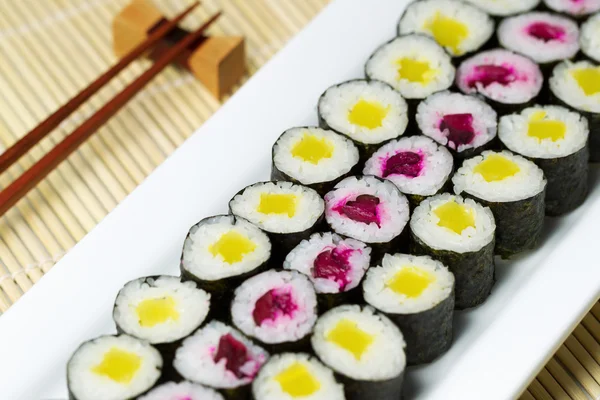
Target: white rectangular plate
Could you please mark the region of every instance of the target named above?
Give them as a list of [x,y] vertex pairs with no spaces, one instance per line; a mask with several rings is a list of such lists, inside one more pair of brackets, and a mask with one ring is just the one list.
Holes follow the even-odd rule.
[[[363,63],[378,45],[394,36],[397,21],[407,3],[402,0],[338,0],[327,8],[283,50],[261,70],[190,139],[0,319],[0,399],[66,399],[65,364],[74,349],[82,342],[103,333],[114,332],[111,313],[114,297],[124,282],[142,276],[163,273],[177,274],[181,247],[188,228],[203,217],[226,211],[227,200],[242,187],[269,176],[271,146],[280,133],[291,126],[317,124],[315,106],[320,93],[331,84],[363,76]],[[455,341],[449,352],[431,365],[410,370],[407,381],[407,398],[434,399],[510,399],[517,395],[598,297],[600,286],[600,270],[597,264],[597,223],[600,219],[600,192],[594,189],[585,205],[565,218],[549,220],[543,242],[537,251],[513,261],[498,263],[497,283],[489,300],[476,310],[457,313]]]

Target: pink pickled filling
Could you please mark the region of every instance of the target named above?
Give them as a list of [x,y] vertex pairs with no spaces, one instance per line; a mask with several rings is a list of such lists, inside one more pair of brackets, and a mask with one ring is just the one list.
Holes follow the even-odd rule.
[[281,315],[290,315],[297,309],[297,305],[294,302],[290,293],[288,292],[283,292],[277,289],[272,289],[259,298],[256,303],[253,312],[253,318],[256,325],[261,326],[266,320],[274,320]]
[[460,114],[449,114],[444,116],[439,126],[440,131],[448,130],[447,136],[448,142],[453,144],[455,148],[461,145],[471,143],[475,135],[472,124],[473,122],[473,116],[469,113],[464,113]]
[[512,70],[504,66],[490,65],[479,65],[474,67],[472,75],[468,81],[468,87],[474,87],[478,83],[485,87],[493,83],[498,83],[504,86],[514,81],[515,77]]
[[232,372],[239,378],[243,378],[245,375],[241,370],[244,364],[249,360],[247,348],[244,344],[236,339],[230,334],[226,334],[220,338],[217,350],[213,360],[217,363],[224,358],[226,361],[226,369]]
[[564,28],[558,25],[553,25],[546,22],[539,21],[531,24],[527,29],[528,33],[532,36],[543,41],[560,40],[565,36],[565,32]]
[[386,160],[383,172],[383,178],[393,174],[398,174],[407,176],[413,178],[419,175],[422,169],[422,156],[417,153],[409,151],[398,153]]
[[357,196],[356,200],[346,202],[341,208],[340,212],[352,220],[368,224],[373,223],[379,224],[379,218],[377,212],[377,207],[380,202],[379,198],[371,195],[364,194]]
[[351,249],[343,249],[335,248],[323,251],[314,260],[312,273],[315,278],[322,278],[334,281],[337,283],[342,292],[350,282],[350,279],[348,275],[351,269],[350,267],[349,258],[355,250]]

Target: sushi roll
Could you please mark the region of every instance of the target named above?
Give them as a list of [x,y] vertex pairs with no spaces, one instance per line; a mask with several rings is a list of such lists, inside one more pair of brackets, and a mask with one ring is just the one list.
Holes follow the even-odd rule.
[[566,61],[556,66],[550,79],[550,89],[552,94],[562,106],[564,105],[578,112],[588,119],[590,135],[589,140],[590,162],[600,162],[600,66],[588,61],[580,61],[573,63]]
[[314,285],[320,310],[322,312],[344,303],[355,302],[362,300],[359,285],[370,264],[371,254],[371,249],[362,242],[349,238],[343,238],[334,233],[314,233],[308,240],[304,240],[287,255],[283,265],[286,270],[295,270],[307,276]]
[[330,310],[320,317],[315,327],[315,331],[311,339],[313,349],[319,358],[338,375],[338,379],[344,386],[346,400],[397,400],[401,397],[403,378],[406,365],[405,342],[402,333],[386,316],[377,313],[370,306],[344,305]]
[[146,342],[127,335],[106,335],[83,343],[74,353],[67,364],[67,382],[70,399],[75,400],[127,400],[142,395],[154,386],[161,376],[163,361],[159,351]]
[[380,266],[370,269],[363,283],[364,297],[367,303],[383,313],[395,323],[401,331],[407,344],[406,355],[408,365],[427,363],[432,361],[448,350],[452,342],[453,332],[452,325],[454,310],[454,276],[442,263],[427,256],[415,256],[403,254],[390,255],[386,253]]
[[251,385],[262,365],[267,361],[269,354],[235,329],[219,321],[212,321],[184,340],[181,346],[177,349],[173,365],[180,377],[191,382],[204,385],[219,391],[225,399],[247,399],[251,391]]
[[600,62],[600,13],[596,13],[581,25],[580,40],[580,45],[582,53],[589,58],[596,62]]
[[286,130],[273,145],[272,154],[273,159],[271,176],[272,180],[290,181],[308,186],[323,195],[332,188],[338,181],[351,174],[351,170],[356,169],[359,159],[358,149],[351,140],[332,131],[314,127],[299,127]]
[[588,193],[588,161],[589,157],[588,140],[589,133],[587,120],[579,114],[558,106],[538,106],[524,109],[521,113],[502,117],[499,126],[499,137],[505,147],[514,152],[528,158],[542,169],[547,180],[545,203],[547,215],[556,216],[561,215],[573,210],[583,203]]
[[494,256],[496,223],[491,210],[470,199],[446,193],[432,197],[422,202],[415,210],[411,218],[410,225],[412,238],[411,247],[411,253],[419,255],[427,255],[441,262],[450,269],[455,278],[455,309],[463,309],[473,307],[483,303],[489,295],[493,286],[495,269]]
[[343,385],[337,382],[332,371],[310,355],[302,353],[285,353],[271,357],[263,367],[254,381],[252,387],[254,400],[291,400],[300,398],[314,400],[345,400]]
[[317,302],[315,290],[309,279],[304,275],[295,271],[280,271],[270,270],[249,279],[235,290],[231,311],[233,324],[246,335],[254,339],[272,353],[288,351],[305,351],[309,349],[309,337],[317,317]]
[[492,146],[497,133],[497,115],[493,108],[477,97],[447,91],[434,94],[420,103],[417,109],[416,120],[420,131],[426,136],[447,147],[456,159],[461,160],[478,154]]
[[268,233],[273,247],[273,251],[276,261],[282,260],[288,252],[302,240],[307,238],[315,231],[319,229],[323,220],[324,210],[324,204],[323,200],[316,191],[304,186],[283,181],[276,181],[272,182],[262,182],[251,185],[240,191],[229,203],[231,213],[246,219]]
[[600,0],[544,0],[544,5],[549,9],[556,12],[565,14],[577,19],[583,19],[589,15],[600,11]]
[[408,201],[392,182],[372,176],[348,177],[336,185],[334,190],[325,195],[326,211],[326,221],[335,233],[361,241],[372,247],[372,262],[378,262],[384,253],[399,251],[407,246],[407,234],[403,234],[405,226],[409,218],[409,206]]
[[324,129],[330,129],[351,138],[359,149],[361,159],[366,159],[382,143],[388,140],[396,138],[404,134],[408,123],[408,112],[407,103],[401,95],[389,85],[381,81],[351,80],[328,88],[320,97],[318,103],[318,109],[319,125]]
[[453,158],[449,151],[426,136],[412,136],[393,141],[379,148],[366,163],[363,171],[364,175],[372,175],[389,180],[403,193],[407,196],[412,207],[416,206],[425,198],[441,191],[447,184],[453,169]]
[[399,22],[398,27],[399,36],[411,33],[422,33],[432,37],[454,57],[458,57],[478,51],[490,40],[494,31],[494,23],[490,16],[478,8],[467,3],[459,2],[455,0],[421,0],[408,5]]
[[532,10],[537,7],[541,0],[464,0],[481,9],[487,13],[497,18],[511,16]]
[[183,381],[178,383],[170,382],[160,385],[153,389],[145,395],[139,398],[138,400],[219,400],[224,400],[223,396],[214,390],[189,382]]
[[496,222],[495,253],[505,258],[535,247],[541,235],[544,220],[545,208],[545,190],[547,182],[541,169],[532,162],[522,157],[506,151],[499,152],[487,151],[479,156],[466,160],[452,178],[455,193],[470,197],[491,209]]
[[131,336],[148,341],[161,352],[166,365],[170,364],[176,348],[182,339],[200,327],[205,320],[210,308],[210,294],[196,287],[195,282],[181,282],[178,277],[168,276],[157,276],[136,279],[129,282],[121,289],[117,295],[113,311],[113,318],[119,333],[125,333]]

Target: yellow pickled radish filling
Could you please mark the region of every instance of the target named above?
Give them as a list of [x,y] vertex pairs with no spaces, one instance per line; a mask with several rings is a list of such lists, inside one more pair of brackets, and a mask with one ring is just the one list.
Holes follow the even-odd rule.
[[279,194],[261,193],[260,202],[257,211],[264,214],[285,214],[291,218],[295,215],[296,211],[297,196],[293,194]]
[[439,219],[437,225],[449,229],[458,234],[462,234],[463,230],[469,227],[475,227],[475,216],[472,208],[455,202],[454,200],[451,200],[442,205],[436,207],[433,211]]
[[434,16],[425,23],[424,28],[429,31],[440,45],[450,48],[454,54],[459,55],[463,53],[459,48],[464,39],[468,38],[469,32],[467,25],[455,19],[445,16],[438,12]]
[[392,277],[385,285],[396,293],[411,298],[419,297],[431,283],[435,282],[435,276],[432,274],[424,270],[414,266],[405,266]]
[[274,379],[279,383],[283,391],[293,397],[310,396],[319,390],[321,386],[319,382],[310,372],[306,366],[298,362],[295,362],[282,372],[277,375]]
[[500,181],[509,177],[513,176],[521,170],[516,163],[502,155],[496,154],[492,154],[488,156],[473,169],[473,173],[479,173],[488,182]]
[[209,246],[209,250],[213,256],[220,255],[226,263],[231,264],[236,263],[241,261],[245,255],[254,251],[256,247],[255,243],[253,242],[245,236],[233,230],[222,235],[218,241]]
[[142,358],[135,353],[125,351],[114,347],[105,353],[102,361],[97,365],[92,368],[92,372],[106,377],[120,384],[129,384],[141,366],[142,362]]
[[381,127],[383,122],[389,111],[390,106],[384,107],[381,103],[374,101],[368,101],[361,99],[353,106],[349,113],[348,118],[349,122],[355,125],[370,129]]
[[169,320],[176,321],[179,319],[179,313],[177,310],[177,303],[172,297],[168,296],[167,297],[148,299],[142,301],[137,305],[136,310],[137,316],[138,314],[139,324],[143,327],[147,327],[149,328],[159,324],[163,324]]
[[534,137],[540,140],[549,139],[553,141],[559,140],[564,138],[566,131],[566,126],[562,121],[554,120],[545,120],[546,114],[544,111],[539,111],[532,114],[529,120],[528,127],[528,136]]
[[333,154],[334,147],[330,140],[323,138],[319,138],[315,135],[305,134],[302,139],[295,144],[291,151],[292,156],[296,157],[313,164],[318,164],[321,160],[331,158]]
[[420,61],[410,58],[402,58],[397,60],[398,68],[398,78],[407,80],[413,83],[427,84],[434,78],[437,73],[436,69],[430,67],[429,61]]
[[596,94],[600,92],[600,67],[591,67],[587,68],[583,68],[575,69],[570,72],[571,74],[587,97],[588,96]]
[[337,324],[326,336],[326,340],[332,342],[353,354],[356,359],[360,360],[363,354],[374,341],[374,336],[360,329],[355,322],[347,319],[342,319]]

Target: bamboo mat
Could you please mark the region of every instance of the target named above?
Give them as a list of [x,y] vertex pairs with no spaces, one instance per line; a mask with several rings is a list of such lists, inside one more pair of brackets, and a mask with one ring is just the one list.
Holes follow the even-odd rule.
[[[218,108],[220,104],[192,77],[170,67],[159,76],[123,110],[0,220],[0,313],[4,311],[43,276],[46,272]],[[111,20],[129,0],[0,0],[0,151],[9,146],[115,62],[111,47]],[[246,39],[249,75],[257,70],[316,14],[330,0],[203,0],[203,7],[184,22],[194,27],[219,8],[225,14],[211,30],[213,34],[244,35]],[[520,398],[524,400],[600,398],[600,303],[596,305]],[[65,122],[17,164],[0,177],[0,190],[9,183],[149,65],[143,60],[135,63]],[[154,0],[169,17],[189,3],[185,0]]]

